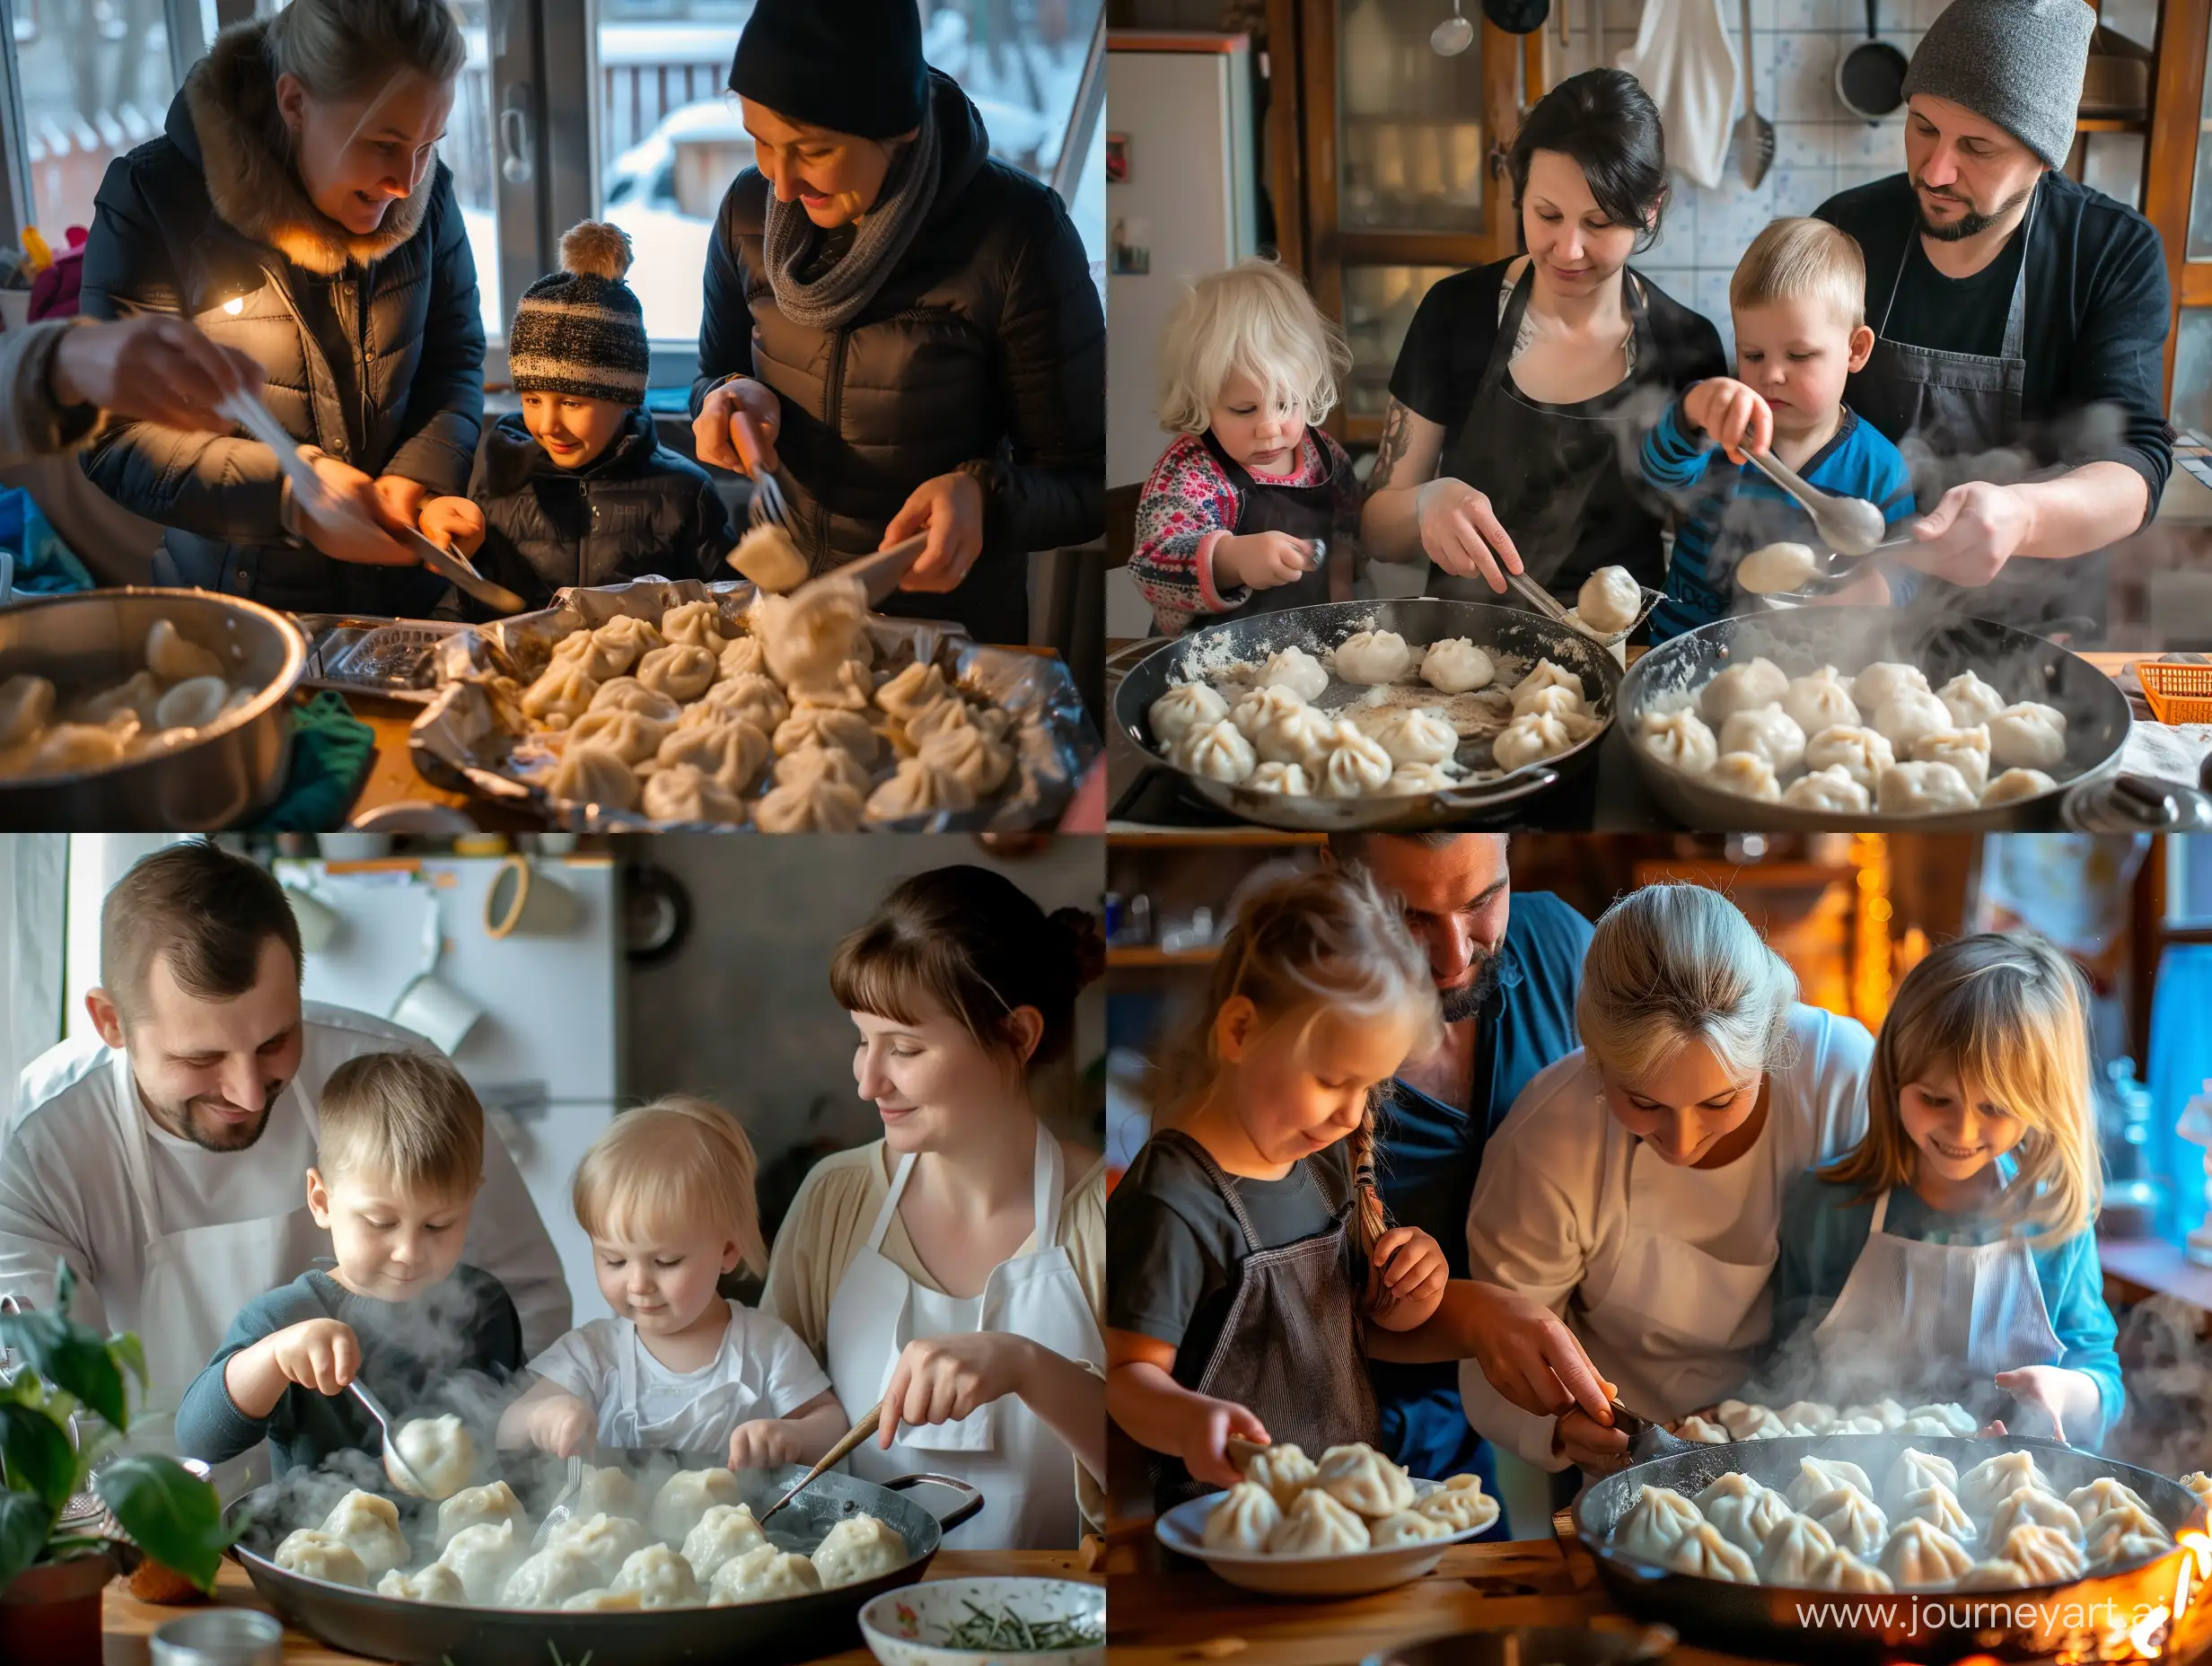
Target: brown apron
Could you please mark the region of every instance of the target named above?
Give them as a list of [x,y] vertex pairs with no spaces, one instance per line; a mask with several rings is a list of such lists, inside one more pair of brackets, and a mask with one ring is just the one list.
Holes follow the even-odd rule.
[[[1196,1392],[1243,1406],[1258,1417],[1275,1443],[1295,1442],[1315,1457],[1331,1445],[1378,1440],[1381,1422],[1364,1350],[1364,1324],[1349,1266],[1347,1235],[1355,1198],[1332,1197],[1320,1164],[1306,1169],[1335,1215],[1329,1230],[1283,1246],[1263,1250],[1234,1183],[1197,1141],[1172,1128],[1152,1137],[1178,1142],[1198,1163],[1233,1214],[1247,1242],[1236,1292],[1208,1357],[1196,1362],[1179,1351],[1173,1372],[1175,1381]],[[1161,1511],[1215,1489],[1192,1478],[1178,1458],[1154,1454],[1155,1507]]]

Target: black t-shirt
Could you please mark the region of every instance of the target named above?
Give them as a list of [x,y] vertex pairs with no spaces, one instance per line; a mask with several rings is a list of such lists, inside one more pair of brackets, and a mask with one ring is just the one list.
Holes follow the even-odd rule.
[[1883,334],[1892,340],[1921,347],[1993,357],[2001,354],[2006,317],[2023,256],[2025,239],[2016,232],[1997,257],[1980,271],[1964,278],[1947,277],[1931,263],[1918,237],[1912,239],[1905,253],[1905,264]]
[[[1190,1387],[1211,1353],[1239,1283],[1248,1250],[1243,1232],[1225,1199],[1189,1148],[1180,1141],[1152,1139],[1142,1148],[1108,1200],[1106,1324],[1178,1346],[1176,1378]],[[1345,1197],[1349,1190],[1348,1142],[1341,1142],[1296,1163],[1286,1177],[1274,1182],[1229,1175],[1263,1249],[1282,1247],[1328,1232],[1336,1222],[1329,1197]]]

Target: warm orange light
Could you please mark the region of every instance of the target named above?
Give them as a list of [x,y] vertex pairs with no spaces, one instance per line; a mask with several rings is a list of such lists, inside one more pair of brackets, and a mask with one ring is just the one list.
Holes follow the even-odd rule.
[[223,310],[231,316],[237,316],[242,311],[243,296],[235,296],[224,303]]
[[2159,1605],[2149,1610],[2141,1620],[2129,1629],[2127,1635],[2130,1645],[2137,1654],[2147,1659],[2155,1659],[2160,1653],[2164,1630],[2170,1617],[2165,1605]]

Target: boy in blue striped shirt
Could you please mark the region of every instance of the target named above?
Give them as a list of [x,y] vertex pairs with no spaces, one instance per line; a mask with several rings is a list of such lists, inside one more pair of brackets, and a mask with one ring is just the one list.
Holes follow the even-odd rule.
[[[1742,557],[1764,545],[1786,539],[1824,548],[1804,511],[1744,459],[1744,452],[1768,449],[1817,488],[1875,503],[1893,530],[1918,513],[1907,466],[1894,444],[1841,403],[1846,377],[1865,365],[1875,338],[1864,319],[1865,270],[1859,246],[1850,236],[1818,219],[1785,217],[1770,224],[1751,244],[1733,276],[1730,290],[1740,379],[1713,378],[1694,384],[1665,411],[1640,450],[1643,472],[1681,511],[1663,597],[1651,614],[1652,639],[1659,642],[1738,610],[1733,574]],[[1874,603],[1904,600],[1898,582],[1872,572],[1834,599]]]

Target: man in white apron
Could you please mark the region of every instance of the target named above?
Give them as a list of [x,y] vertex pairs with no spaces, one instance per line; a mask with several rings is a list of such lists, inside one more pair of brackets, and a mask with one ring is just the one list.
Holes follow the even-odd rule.
[[2147,522],[2172,466],[2161,377],[2171,310],[2164,258],[2155,230],[2136,211],[2065,176],[2095,12],[2077,0],[1953,0],[1926,33],[1904,81],[1906,171],[1837,195],[1816,212],[1862,244],[1867,272],[1866,311],[1878,334],[1869,363],[1846,383],[1849,406],[1906,452],[1923,514],[1903,558],[1934,576],[1919,601],[2080,642],[2102,636],[2107,608],[2107,548]]
[[[102,985],[86,996],[99,1039],[62,1042],[24,1068],[0,1155],[0,1291],[34,1307],[51,1304],[57,1267],[66,1260],[79,1276],[73,1311],[85,1324],[140,1336],[152,1381],[134,1434],[158,1446],[181,1393],[214,1354],[240,1304],[295,1278],[331,1248],[305,1207],[304,1171],[314,1162],[322,1083],[342,1062],[366,1052],[433,1049],[422,1038],[374,1017],[301,1000],[299,937],[281,887],[255,864],[200,843],[171,846],[140,862],[107,897],[102,917]],[[521,1319],[526,1352],[535,1354],[568,1328],[572,1309],[557,1253],[510,1154],[496,1137],[485,1141],[485,1179],[472,1217],[465,1258],[505,1284]]]

